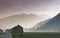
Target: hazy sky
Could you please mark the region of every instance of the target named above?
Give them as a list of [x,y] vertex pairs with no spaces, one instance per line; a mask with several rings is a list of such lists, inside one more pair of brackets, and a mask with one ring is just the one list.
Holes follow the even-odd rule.
[[[43,14],[45,16],[46,14],[46,18],[55,16],[56,15],[60,12],[60,0],[0,0],[0,18],[2,18],[10,16],[17,14],[21,14],[24,13],[29,14],[34,13],[32,14],[40,15],[40,18]],[[26,25],[23,27],[28,27]],[[30,22],[29,24],[31,24]],[[6,21],[6,23],[7,23],[7,22]],[[18,23],[18,22],[17,21],[17,23]],[[28,25],[28,24],[27,23],[27,25]],[[5,28],[4,27],[4,29],[5,29]]]
[[60,12],[60,0],[0,0],[0,18],[7,17],[5,16],[10,16],[16,14],[27,13],[28,14],[33,13],[39,15],[43,15],[41,14],[46,15],[50,17],[57,15],[56,14]]

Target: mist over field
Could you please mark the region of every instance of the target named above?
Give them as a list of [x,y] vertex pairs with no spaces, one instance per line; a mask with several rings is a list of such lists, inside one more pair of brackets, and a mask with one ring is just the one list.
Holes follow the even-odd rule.
[[0,0],[0,38],[60,38],[60,0]]

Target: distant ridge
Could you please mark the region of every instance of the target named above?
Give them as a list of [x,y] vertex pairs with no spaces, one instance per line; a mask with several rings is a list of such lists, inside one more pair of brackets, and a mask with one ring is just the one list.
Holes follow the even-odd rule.
[[[46,18],[42,16],[39,16],[34,14],[20,14],[20,15],[13,15],[13,16],[9,16],[10,17],[2,18],[2,19],[0,19],[0,24],[2,24],[0,25],[2,29],[2,27],[6,29],[6,28],[11,28],[15,26],[18,24],[22,25],[22,28],[24,26],[25,29],[27,25],[28,28],[34,25],[33,24],[35,24],[39,22],[42,20],[42,18]],[[30,26],[30,25],[32,25]],[[2,26],[1,25],[2,25]]]
[[52,32],[60,32],[60,13],[53,18],[40,28],[40,30]]
[[33,27],[30,29],[36,30],[40,30],[40,26],[41,27],[50,20],[50,19],[50,18],[43,21],[38,23]]

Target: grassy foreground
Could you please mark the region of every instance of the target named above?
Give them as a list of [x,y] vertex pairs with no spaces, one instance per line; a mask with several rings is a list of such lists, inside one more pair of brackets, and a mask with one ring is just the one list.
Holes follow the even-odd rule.
[[60,33],[45,33],[33,32],[27,32],[22,34],[18,33],[14,33],[12,34],[13,38],[60,38]]
[[4,34],[6,33],[0,33],[0,35]]

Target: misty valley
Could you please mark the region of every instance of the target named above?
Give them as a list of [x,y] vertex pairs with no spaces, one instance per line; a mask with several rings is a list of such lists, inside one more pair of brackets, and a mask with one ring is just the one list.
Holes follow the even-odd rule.
[[60,38],[60,0],[0,0],[0,38]]
[[[5,30],[2,30],[3,28],[0,28],[0,38],[60,38],[60,13],[58,14],[54,17],[50,19],[47,19],[45,20],[36,24],[35,26],[32,27],[32,28],[24,28],[24,27],[18,24],[18,25],[14,26],[14,27]],[[5,18],[5,19],[1,19],[0,21],[1,21],[1,23],[5,24],[3,23],[3,20],[6,21],[7,19]],[[8,20],[13,20],[13,19],[11,19],[11,17],[14,18],[14,16],[13,17],[11,16],[11,17],[7,17],[8,18]],[[35,15],[32,14],[33,17],[36,17]],[[15,16],[15,18],[19,19],[17,17],[19,16]],[[26,17],[23,15],[23,17]],[[32,15],[28,16],[29,17]],[[7,21],[8,23],[9,21]],[[21,18],[21,17],[20,17]],[[10,19],[9,19],[10,18]],[[29,18],[30,19],[30,18]],[[22,20],[22,19],[21,19]],[[11,22],[11,21],[10,22]],[[13,23],[13,22],[12,22]],[[7,23],[6,24],[7,24]]]

